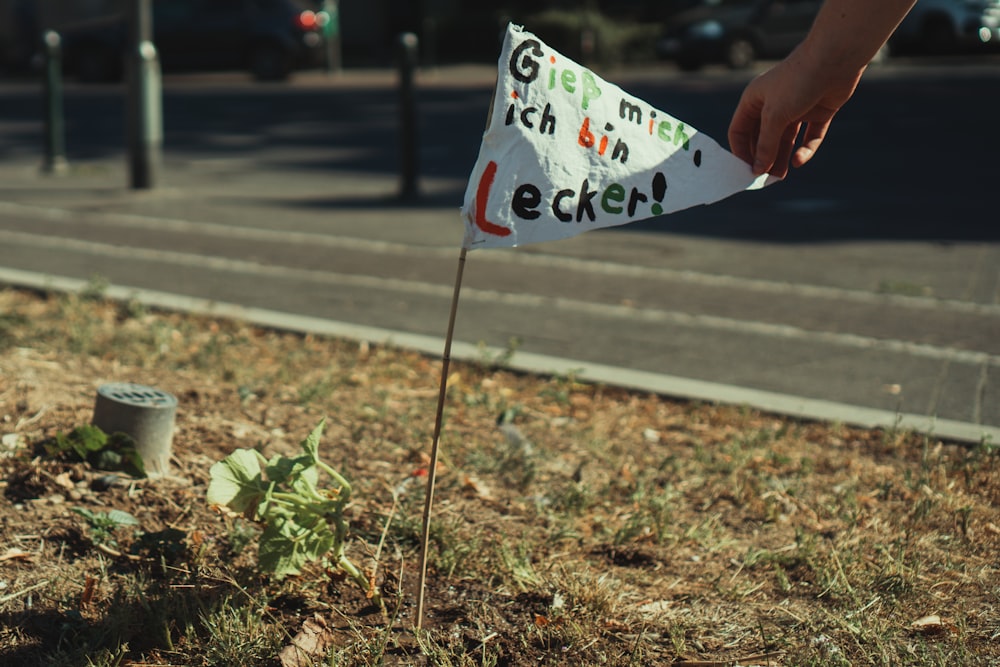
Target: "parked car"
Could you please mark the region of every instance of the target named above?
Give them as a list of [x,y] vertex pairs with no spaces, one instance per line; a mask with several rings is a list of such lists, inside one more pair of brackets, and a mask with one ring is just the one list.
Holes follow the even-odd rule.
[[[324,17],[296,0],[153,0],[153,39],[163,71],[220,70],[248,69],[258,80],[282,80],[296,68],[318,65],[322,62],[324,50],[322,31]],[[125,51],[128,40],[126,16],[115,15],[58,28],[62,38],[64,67],[67,73],[85,81],[119,80],[123,75]]]
[[945,53],[978,49],[985,47],[1000,48],[1000,0],[919,0],[900,25],[890,41],[893,51],[910,51],[926,53]]
[[695,70],[707,64],[722,63],[734,69],[748,68],[759,58],[783,58],[805,37],[821,6],[821,0],[704,0],[700,5],[677,14],[667,25],[663,35],[657,42],[657,52],[661,58],[671,60],[684,70]]

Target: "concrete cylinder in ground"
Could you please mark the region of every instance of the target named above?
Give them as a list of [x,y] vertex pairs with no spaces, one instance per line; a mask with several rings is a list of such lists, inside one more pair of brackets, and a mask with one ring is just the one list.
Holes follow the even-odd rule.
[[92,423],[109,435],[118,432],[127,434],[135,441],[137,450],[142,458],[145,470],[149,477],[158,477],[168,474],[177,404],[176,398],[170,394],[151,387],[129,383],[112,383],[99,386]]

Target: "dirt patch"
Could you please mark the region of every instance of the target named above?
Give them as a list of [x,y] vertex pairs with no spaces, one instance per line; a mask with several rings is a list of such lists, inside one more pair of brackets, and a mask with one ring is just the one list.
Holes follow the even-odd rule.
[[[1000,474],[994,449],[957,445],[910,433],[871,431],[791,420],[742,408],[690,403],[577,382],[571,377],[529,377],[480,364],[452,365],[436,497],[424,632],[413,633],[424,482],[437,392],[439,360],[392,349],[259,329],[244,324],[158,312],[99,299],[6,290],[0,297],[0,655],[10,665],[270,665],[304,628],[325,642],[315,664],[551,665],[746,664],[854,665],[861,664],[993,665],[1000,661]],[[324,416],[328,425],[319,454],[354,484],[349,555],[373,574],[388,604],[384,615],[349,581],[316,565],[299,576],[276,582],[256,567],[257,526],[207,507],[205,495],[211,464],[238,448],[288,454]],[[170,392],[179,399],[172,478],[149,481],[45,455],[42,443],[91,420],[97,386],[106,382],[137,382]],[[114,509],[131,514],[137,525],[95,526]]]

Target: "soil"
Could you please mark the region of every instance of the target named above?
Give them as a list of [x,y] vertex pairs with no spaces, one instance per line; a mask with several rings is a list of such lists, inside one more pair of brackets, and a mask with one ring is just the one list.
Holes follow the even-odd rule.
[[[970,664],[1000,663],[1000,475],[995,451],[922,436],[792,420],[735,406],[701,404],[576,382],[573,378],[525,376],[484,364],[452,364],[441,444],[422,634],[415,632],[421,520],[441,361],[405,351],[268,330],[86,298],[0,290],[0,661],[8,665],[83,664],[82,654],[117,665],[281,664],[277,649],[311,633],[342,664]],[[353,482],[348,554],[372,574],[388,604],[385,615],[351,582],[318,566],[279,582],[257,568],[254,525],[204,502],[210,466],[239,447],[291,455],[322,417],[328,421],[320,456]],[[135,382],[171,393],[179,400],[170,476],[140,480],[45,452],[46,442],[92,420],[97,387],[106,382]],[[139,523],[101,534],[75,507],[94,513],[128,511]]]

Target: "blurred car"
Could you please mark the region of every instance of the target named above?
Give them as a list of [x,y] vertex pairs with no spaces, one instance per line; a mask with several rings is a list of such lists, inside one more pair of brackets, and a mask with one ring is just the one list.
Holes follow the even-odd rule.
[[[322,31],[325,16],[294,0],[153,0],[153,39],[163,71],[221,70],[249,70],[257,80],[283,80],[296,68],[315,66],[322,62],[324,51]],[[63,59],[65,72],[89,82],[119,80],[123,74],[128,28],[125,16],[115,15],[58,28],[62,37]]]
[[919,0],[895,32],[890,42],[893,51],[908,51],[937,54],[972,50],[987,47],[1000,48],[1000,0]]
[[821,0],[705,0],[700,5],[675,15],[668,23],[663,35],[657,42],[657,53],[661,58],[674,61],[681,69],[692,71],[708,64],[725,64],[734,69],[749,68],[757,59],[785,57],[804,38],[811,26],[822,4]]

